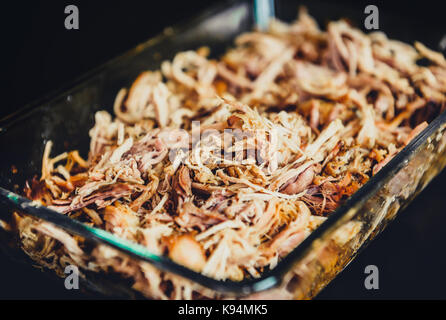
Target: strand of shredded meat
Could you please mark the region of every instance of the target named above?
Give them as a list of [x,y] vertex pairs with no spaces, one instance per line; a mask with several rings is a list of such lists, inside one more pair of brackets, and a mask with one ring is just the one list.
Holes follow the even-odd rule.
[[[329,23],[326,31],[320,29],[314,20],[302,9],[299,19],[290,25],[274,20],[268,32],[252,32],[241,35],[230,50],[217,60],[208,58],[209,50],[204,48],[178,53],[174,59],[163,63],[159,71],[144,71],[130,87],[119,92],[114,105],[115,118],[105,111],[96,113],[96,125],[90,130],[91,141],[88,159],[84,161],[75,150],[51,158],[51,142],[45,148],[41,178],[30,181],[25,189],[28,197],[71,217],[107,230],[121,237],[142,244],[154,253],[166,255],[178,263],[218,279],[240,280],[258,276],[275,265],[301,242],[341,204],[384,166],[444,109],[446,97],[446,59],[418,42],[414,47],[388,38],[382,33],[365,34],[343,21]],[[43,223],[34,222],[34,227],[22,220],[22,237],[30,241],[29,233],[39,230],[66,245],[66,258],[94,262],[83,267],[115,271],[134,280],[134,288],[153,298],[197,298],[194,284],[163,273],[148,264],[130,262],[101,245],[88,255],[83,253],[84,243]],[[419,66],[417,62],[422,57],[431,62],[428,66]],[[200,296],[211,294],[201,289]]]

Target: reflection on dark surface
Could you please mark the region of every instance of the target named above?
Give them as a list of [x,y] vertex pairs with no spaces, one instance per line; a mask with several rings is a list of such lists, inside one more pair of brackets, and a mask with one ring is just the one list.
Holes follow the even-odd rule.
[[[444,227],[446,223],[446,200],[444,191],[446,187],[446,171],[442,171],[426,188],[370,245],[362,251],[348,267],[319,294],[318,299],[446,299],[445,291],[446,281],[444,274],[446,267],[446,258],[444,254]],[[376,265],[379,269],[379,290],[365,290],[364,283],[365,275],[364,270],[367,265]]]

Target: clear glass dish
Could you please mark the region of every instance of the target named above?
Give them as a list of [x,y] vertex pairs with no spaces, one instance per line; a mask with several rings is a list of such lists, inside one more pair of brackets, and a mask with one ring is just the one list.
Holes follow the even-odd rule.
[[[439,116],[416,138],[339,208],[315,231],[272,270],[258,279],[238,283],[214,280],[172,263],[163,257],[146,259],[162,270],[175,278],[185,277],[196,297],[268,299],[308,299],[313,297],[337,275],[355,256],[363,248],[446,166],[446,113]],[[19,193],[27,179],[40,172],[42,155],[45,143],[51,139],[54,143],[54,153],[76,149],[86,156],[89,144],[88,130],[93,126],[95,112],[104,109],[111,111],[115,95],[121,87],[127,87],[142,70],[158,69],[163,60],[172,58],[178,52],[206,45],[211,48],[212,55],[218,56],[229,46],[237,35],[254,27],[251,1],[232,2],[213,8],[187,24],[165,30],[161,35],[141,44],[124,55],[108,63],[76,81],[71,89],[61,91],[50,98],[39,101],[0,121],[0,150],[4,156],[0,158],[0,186]],[[128,281],[107,273],[82,270],[82,279],[86,287],[95,292],[114,297],[137,297],[141,294],[133,289]],[[320,23],[345,17],[357,25],[362,25],[361,17],[353,13],[353,9],[327,2],[313,1],[306,4],[310,12]],[[22,246],[16,232],[0,228],[0,248],[14,258],[29,262],[29,258],[18,248]],[[142,261],[145,255],[127,243],[105,232],[88,228],[97,233],[95,237],[111,239],[117,243],[114,247],[130,253],[132,261]],[[292,1],[277,1],[277,14],[280,19],[291,22],[297,15],[297,5]],[[412,40],[406,26],[385,31],[392,37],[408,41]],[[3,205],[0,212],[0,220],[9,222],[14,210]],[[428,35],[429,39],[418,39],[430,45],[442,37],[439,31],[432,30]],[[54,271],[63,276],[63,263]],[[85,241],[98,241],[88,237]],[[386,16],[380,16],[381,21],[385,21]]]

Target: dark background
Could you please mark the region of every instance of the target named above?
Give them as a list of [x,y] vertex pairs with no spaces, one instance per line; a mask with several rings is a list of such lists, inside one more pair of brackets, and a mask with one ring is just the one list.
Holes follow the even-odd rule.
[[[121,2],[89,1],[19,1],[2,3],[1,22],[2,83],[1,87],[4,91],[0,105],[0,118],[18,109],[24,105],[68,83],[73,79],[155,35],[168,26],[188,19],[210,5],[210,1],[199,0],[177,1],[126,1]],[[446,171],[434,180],[416,200],[317,297],[323,299],[405,299],[446,299],[446,276],[445,237],[446,215],[445,205]],[[0,256],[0,298],[19,299],[26,298],[41,299],[87,298],[81,293],[64,290],[63,281],[57,281],[29,266],[17,265]],[[425,1],[420,2],[374,1],[338,1],[356,8],[364,8],[366,4],[376,4],[380,11],[405,16],[420,28],[420,34],[434,28],[446,31],[446,22],[441,1]],[[70,4],[78,5],[80,13],[80,30],[65,30],[64,25],[64,7]],[[371,264],[376,265],[380,272],[380,289],[371,291],[364,289],[364,268]]]

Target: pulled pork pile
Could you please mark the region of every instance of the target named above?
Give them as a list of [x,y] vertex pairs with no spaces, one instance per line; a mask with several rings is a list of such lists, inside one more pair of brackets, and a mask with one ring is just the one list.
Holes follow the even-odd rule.
[[[328,23],[327,31],[322,31],[303,9],[294,24],[273,21],[268,32],[250,32],[237,37],[234,47],[218,60],[208,59],[208,48],[178,53],[173,60],[162,64],[160,71],[143,71],[130,88],[119,91],[114,106],[116,118],[104,111],[96,113],[96,125],[90,130],[91,142],[88,160],[83,160],[75,150],[50,158],[51,141],[45,147],[41,178],[30,181],[25,190],[28,197],[71,217],[109,231],[120,237],[142,244],[155,254],[164,255],[192,269],[217,279],[239,280],[257,276],[274,266],[325,220],[327,216],[383,167],[444,109],[446,97],[446,59],[418,42],[414,47],[388,38],[382,33],[365,34],[342,21]],[[103,246],[88,251],[83,241],[45,223],[19,216],[18,223],[22,239],[30,254],[51,268],[56,263],[73,262],[90,270],[105,270],[118,273],[133,280],[134,288],[153,298],[193,298],[212,295],[183,279],[163,273],[146,263],[136,263]],[[34,240],[41,233],[50,236],[43,245]]]

